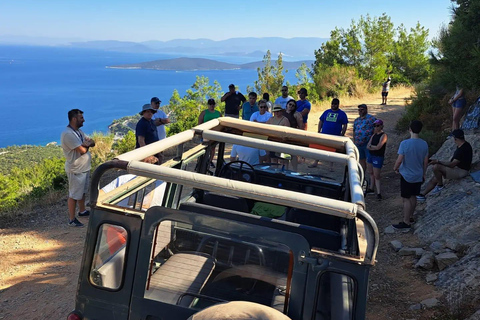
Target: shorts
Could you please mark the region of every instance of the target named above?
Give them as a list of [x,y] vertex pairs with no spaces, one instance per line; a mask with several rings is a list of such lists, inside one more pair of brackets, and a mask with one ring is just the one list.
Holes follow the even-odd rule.
[[68,180],[69,184],[69,198],[71,198],[75,200],[81,200],[87,192],[88,191],[89,177],[89,171],[81,173],[67,173]]
[[412,183],[407,182],[403,177],[402,175],[401,177],[401,197],[404,198],[410,198],[413,196],[421,195],[420,194],[422,182]]
[[367,163],[371,163],[374,168],[379,168],[379,169],[383,167],[384,159],[384,157],[371,155],[372,154],[368,154],[367,161]]
[[449,167],[445,167],[446,177],[448,179],[460,179],[465,177],[468,175],[469,171],[462,169],[458,167],[451,168]]
[[363,145],[356,145],[357,149],[358,149],[359,153],[360,160],[367,159],[369,156],[369,152],[367,148],[367,144]]
[[388,95],[388,91],[386,92],[382,92],[382,97],[387,97]]
[[466,105],[466,99],[462,97],[463,98],[461,98],[457,100],[453,103],[452,107],[457,108],[464,108]]
[[237,118],[239,118],[239,114],[225,114],[225,117],[230,117],[239,119]]

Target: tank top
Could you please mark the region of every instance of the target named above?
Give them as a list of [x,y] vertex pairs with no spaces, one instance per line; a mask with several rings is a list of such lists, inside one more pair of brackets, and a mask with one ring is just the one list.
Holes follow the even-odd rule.
[[296,112],[296,111],[292,113],[290,113],[284,112],[284,116],[288,119],[290,123],[290,127],[295,128],[299,128],[299,126],[297,120],[294,115]]
[[[378,150],[369,150],[369,153],[374,156],[383,157],[384,157],[386,147],[386,143]],[[379,134],[374,134],[372,138],[372,142],[371,145],[374,146],[378,145],[382,136],[385,133],[383,132]]]
[[204,123],[213,119],[215,119],[221,117],[221,113],[217,110],[214,110],[214,112],[210,112],[208,109],[205,111],[204,118]]

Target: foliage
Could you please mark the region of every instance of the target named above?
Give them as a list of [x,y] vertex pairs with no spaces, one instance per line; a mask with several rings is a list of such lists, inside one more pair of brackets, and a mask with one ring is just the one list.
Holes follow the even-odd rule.
[[310,68],[308,68],[306,64],[302,62],[302,64],[296,71],[297,85],[296,87],[297,91],[301,88],[306,88],[308,92],[308,100],[312,103],[316,102],[319,98],[313,82],[311,76],[312,72]]
[[[264,93],[269,93],[271,97],[281,96],[281,89],[284,84],[284,76],[283,71],[284,70],[282,53],[279,53],[277,61],[272,65],[271,58],[271,54],[269,49],[263,59],[264,68],[257,68],[258,78],[254,83],[255,90],[260,96]],[[286,83],[287,87],[290,84]]]
[[112,147],[116,154],[122,154],[132,150],[135,149],[136,143],[136,137],[134,132],[132,131],[128,131],[123,137],[115,142]]
[[105,162],[114,158],[115,154],[112,149],[113,143],[114,134],[106,134],[99,132],[94,132],[91,138],[95,141],[95,147],[90,148],[89,150],[91,154],[92,158],[92,162],[91,162],[93,170],[99,165]]
[[46,158],[61,158],[63,154],[61,147],[54,145],[42,146],[24,145],[22,146],[9,146],[5,148],[0,148],[0,175],[8,175],[14,167],[21,169],[32,167]]

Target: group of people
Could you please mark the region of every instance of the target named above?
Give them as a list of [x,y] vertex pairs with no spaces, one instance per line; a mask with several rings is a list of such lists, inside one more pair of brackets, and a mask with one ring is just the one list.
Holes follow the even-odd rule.
[[[402,142],[398,150],[398,156],[393,170],[401,176],[401,196],[403,200],[403,220],[392,227],[402,230],[410,230],[417,201],[425,201],[427,194],[438,194],[443,188],[443,179],[459,179],[468,175],[472,160],[472,146],[465,140],[464,132],[455,125],[451,134],[457,146],[456,151],[450,161],[428,160],[428,144],[418,136],[424,124],[417,120],[410,123],[410,138]],[[248,100],[231,84],[228,91],[220,100],[225,103],[225,116],[238,118],[242,109],[242,119],[262,123],[291,127],[306,130],[311,104],[306,98],[309,94],[305,88],[298,90],[299,100],[295,100],[289,95],[287,86],[282,86],[282,95],[276,99],[274,104],[270,103],[268,93],[263,94],[263,99],[257,102],[257,94],[253,92],[249,93]],[[73,109],[68,112],[69,123],[61,135],[61,144],[66,159],[65,168],[67,174],[69,186],[68,206],[69,226],[84,227],[76,217],[87,217],[90,213],[85,207],[85,195],[87,191],[91,166],[91,157],[89,149],[95,146],[95,142],[84,134],[81,128],[85,121],[82,110]],[[381,170],[383,166],[388,137],[384,130],[384,122],[369,114],[367,104],[359,104],[358,109],[359,116],[355,120],[353,126],[353,140],[359,152],[359,161],[364,171],[368,173],[365,194],[375,193],[378,200],[382,200],[381,187]],[[144,104],[140,113],[141,117],[136,126],[136,149],[166,138],[165,125],[171,122],[168,116],[160,107],[161,102],[159,98],[153,97],[149,104]],[[318,133],[344,136],[347,130],[348,118],[345,112],[340,109],[340,101],[336,98],[331,101],[331,108],[323,112],[319,119]],[[249,147],[233,146],[230,160],[243,160],[253,165],[266,161],[276,161],[277,155]],[[221,113],[215,109],[217,103],[213,98],[207,101],[208,108],[202,111],[198,120],[198,125],[219,117]],[[462,90],[457,87],[457,91],[450,101],[453,108],[463,108],[465,104]],[[425,190],[421,194],[421,187],[425,179],[427,165],[433,165],[433,177],[425,186]],[[164,156],[160,153],[143,160],[150,163],[162,163]],[[385,89],[387,94],[382,94],[382,104],[386,104],[389,82]],[[297,165],[296,157],[292,157],[291,161],[294,171]],[[318,160],[307,167],[312,168],[318,166]],[[79,211],[76,213],[77,204]]]

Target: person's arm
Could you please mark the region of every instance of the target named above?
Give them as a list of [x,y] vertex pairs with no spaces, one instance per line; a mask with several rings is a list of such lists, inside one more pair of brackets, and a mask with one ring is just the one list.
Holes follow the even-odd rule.
[[226,93],[221,97],[221,102],[223,102],[232,94],[230,91]]
[[374,150],[372,145],[371,145],[373,137],[373,135],[372,135],[369,140],[367,144],[367,149],[370,150]]
[[449,161],[433,160],[429,163],[432,164],[439,164],[448,167],[453,168],[459,164],[460,162],[460,160],[456,159],[451,160],[453,161]]
[[426,173],[429,161],[428,153],[427,153],[424,159],[423,164],[423,181],[427,180],[426,179]]
[[380,141],[379,142],[376,146],[372,146],[371,144],[373,136],[371,137],[369,142],[367,146],[367,149],[370,150],[380,150],[387,141],[388,138],[386,134],[383,134]]
[[305,125],[303,121],[303,117],[302,117],[301,113],[297,112],[295,112],[294,116],[295,116],[297,123],[299,129],[304,130],[304,127]]
[[198,125],[202,124],[204,121],[205,110],[203,110],[200,114],[198,120]]
[[[399,168],[403,161],[404,157],[404,155],[403,154],[399,154],[393,168],[394,172],[398,174],[399,172]],[[427,156],[427,160],[428,162],[428,158]]]
[[321,132],[323,125],[323,121],[321,120],[319,120],[318,127],[318,133],[322,133]]
[[341,136],[344,136],[346,132],[348,123],[344,123],[343,125],[342,123],[342,127]]
[[140,136],[139,134],[138,138],[138,142],[140,147],[142,147],[146,145],[145,141],[145,137],[144,136]]
[[310,112],[310,109],[306,107],[300,112],[303,118],[304,117]]
[[236,157],[232,157],[232,155],[230,158],[230,162],[236,161],[238,159]]
[[279,125],[284,126],[290,127],[290,121],[285,117],[283,117],[282,120]]

